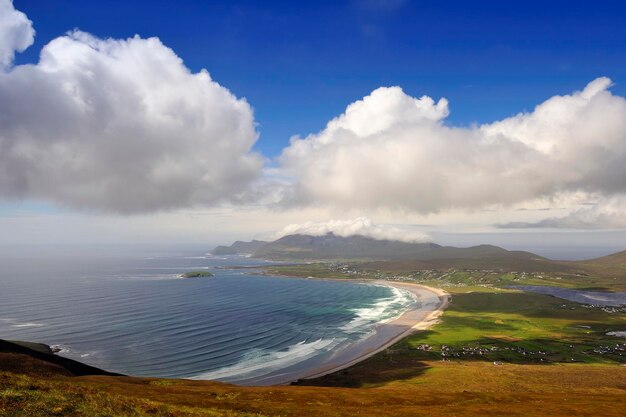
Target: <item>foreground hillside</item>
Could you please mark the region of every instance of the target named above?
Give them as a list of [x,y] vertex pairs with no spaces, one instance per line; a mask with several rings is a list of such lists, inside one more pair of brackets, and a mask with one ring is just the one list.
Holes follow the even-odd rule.
[[[390,368],[408,364],[410,371],[400,377],[394,373],[391,381],[378,383],[376,388],[310,387],[292,386],[264,387],[239,387],[215,382],[103,376],[70,377],[60,368],[55,372],[46,362],[23,354],[1,353],[0,369],[6,369],[8,363],[12,363],[12,372],[0,371],[0,416],[9,416],[279,416],[483,416],[487,414],[514,416],[567,416],[584,415],[623,416],[623,402],[626,397],[626,367],[591,365],[544,366],[538,365],[509,365],[497,366],[484,362],[466,362],[416,361],[410,364],[394,363],[393,356],[385,356]],[[20,370],[15,364],[23,364]]]

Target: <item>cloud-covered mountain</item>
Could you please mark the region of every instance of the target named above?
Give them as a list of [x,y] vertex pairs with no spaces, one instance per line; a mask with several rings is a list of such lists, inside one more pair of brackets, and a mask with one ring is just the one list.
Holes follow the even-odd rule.
[[292,260],[296,261],[348,259],[357,260],[404,260],[419,261],[465,259],[508,259],[532,261],[544,259],[529,252],[515,251],[508,251],[500,247],[489,245],[480,245],[467,248],[460,248],[443,246],[430,242],[425,243],[405,242],[396,240],[378,239],[360,235],[340,236],[333,233],[328,233],[323,235],[316,236],[300,234],[295,234],[284,236],[272,242],[264,242],[254,241],[249,243],[237,242],[231,246],[219,246],[212,251],[213,254],[223,254],[250,253],[239,251],[245,245],[250,245],[257,248],[252,252],[252,257],[275,260]]
[[315,222],[311,221],[299,224],[290,224],[281,230],[276,237],[280,237],[295,234],[299,234],[317,236],[322,236],[331,233],[337,236],[346,237],[357,235],[380,240],[392,240],[411,243],[428,242],[432,240],[430,236],[423,232],[407,226],[389,225],[385,225],[377,224],[367,217],[358,217],[358,218],[346,220],[332,220],[325,222]]

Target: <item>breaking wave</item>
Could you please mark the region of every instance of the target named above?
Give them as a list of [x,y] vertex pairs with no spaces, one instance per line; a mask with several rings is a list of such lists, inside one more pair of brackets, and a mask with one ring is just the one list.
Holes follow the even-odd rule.
[[255,349],[245,354],[241,361],[233,365],[222,368],[190,377],[189,379],[206,380],[224,380],[247,379],[262,376],[298,363],[307,358],[330,350],[338,344],[337,339],[320,339],[310,342],[303,341],[278,351],[270,351],[262,349]]
[[366,307],[355,308],[351,310],[356,316],[353,320],[341,327],[341,330],[348,333],[360,333],[366,330],[371,332],[373,325],[388,322],[394,320],[402,315],[407,310],[414,305],[417,301],[412,293],[406,290],[384,285],[385,288],[389,288],[392,292],[391,296],[380,299],[376,302]]

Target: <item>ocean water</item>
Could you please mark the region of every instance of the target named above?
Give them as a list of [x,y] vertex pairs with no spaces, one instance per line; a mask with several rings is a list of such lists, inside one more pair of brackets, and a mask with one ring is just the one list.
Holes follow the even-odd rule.
[[[0,258],[0,338],[36,341],[61,347],[60,354],[110,371],[139,376],[212,379],[244,384],[260,384],[280,381],[305,369],[314,369],[342,349],[368,336],[378,323],[391,320],[416,303],[408,292],[383,286],[334,281],[262,276],[258,269],[231,269],[235,266],[259,266],[263,261],[239,257],[207,258],[200,251],[142,256],[27,257]],[[194,269],[208,269],[216,275],[211,278],[182,279],[179,274]]]

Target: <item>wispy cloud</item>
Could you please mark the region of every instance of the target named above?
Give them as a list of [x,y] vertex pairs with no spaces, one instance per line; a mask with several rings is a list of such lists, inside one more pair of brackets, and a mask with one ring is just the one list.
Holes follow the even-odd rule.
[[567,215],[559,217],[552,217],[533,222],[512,222],[497,224],[496,227],[503,229],[540,229],[544,228],[567,229],[622,229],[626,228],[626,195],[622,194],[604,199],[587,207],[575,210]]

